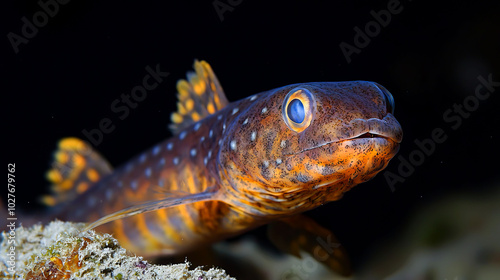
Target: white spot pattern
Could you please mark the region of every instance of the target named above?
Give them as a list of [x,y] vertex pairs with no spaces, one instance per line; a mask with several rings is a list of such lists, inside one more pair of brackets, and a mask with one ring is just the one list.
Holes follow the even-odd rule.
[[257,134],[255,131],[251,133],[251,141],[255,141],[256,139]]
[[106,191],[105,196],[106,196],[106,200],[108,200],[108,201],[112,199],[113,193],[112,189],[108,188]]
[[153,155],[156,155],[160,152],[161,148],[160,146],[155,146],[152,152],[153,152]]
[[149,178],[150,177],[152,173],[151,168],[147,168],[145,171],[146,178],[147,176]]
[[286,148],[286,141],[284,140],[282,140],[280,144],[281,148]]
[[87,202],[89,207],[91,207],[95,206],[95,205],[97,201],[95,198],[96,197],[91,196],[89,197]]
[[182,140],[186,137],[187,133],[186,131],[182,131],[179,136],[179,140],[180,139]]

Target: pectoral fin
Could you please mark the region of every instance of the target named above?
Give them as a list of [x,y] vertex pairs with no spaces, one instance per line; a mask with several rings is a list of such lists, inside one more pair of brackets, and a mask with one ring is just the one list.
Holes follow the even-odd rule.
[[311,219],[303,215],[298,215],[275,222],[269,225],[268,231],[268,235],[271,241],[281,250],[300,258],[300,251],[304,251],[308,253],[318,261],[337,273],[344,276],[348,276],[352,273],[348,257],[344,249],[330,230],[324,228]]
[[199,193],[183,195],[179,196],[170,196],[163,199],[148,202],[130,207],[113,213],[103,217],[91,223],[84,228],[82,232],[92,229],[104,224],[117,220],[144,213],[155,211],[161,209],[173,207],[181,205],[190,204],[195,202],[213,200],[217,200],[216,195],[219,193],[213,188],[209,188],[203,192]]

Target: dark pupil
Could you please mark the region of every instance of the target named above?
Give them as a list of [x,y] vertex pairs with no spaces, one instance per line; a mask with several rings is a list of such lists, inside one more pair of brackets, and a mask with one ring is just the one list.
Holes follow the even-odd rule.
[[300,100],[296,99],[293,99],[288,105],[287,112],[290,119],[294,122],[299,124],[303,122],[305,118],[305,113],[303,104]]

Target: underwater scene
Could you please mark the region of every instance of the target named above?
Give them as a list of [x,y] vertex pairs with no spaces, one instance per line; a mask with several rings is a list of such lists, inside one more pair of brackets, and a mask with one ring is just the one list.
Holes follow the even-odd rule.
[[500,159],[500,98],[500,3],[496,1],[267,1],[223,0],[162,2],[158,1],[117,1],[23,0],[6,3],[3,9],[1,68],[4,85],[4,163],[8,183],[0,194],[0,279],[238,279],[293,280],[336,279],[439,280],[498,279],[500,274]]

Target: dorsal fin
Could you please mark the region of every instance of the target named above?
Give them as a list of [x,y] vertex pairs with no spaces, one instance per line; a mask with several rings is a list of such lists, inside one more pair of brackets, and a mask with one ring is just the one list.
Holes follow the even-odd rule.
[[169,127],[174,134],[194,123],[222,109],[229,103],[218,80],[209,64],[205,61],[201,61],[195,60],[194,65],[195,72],[187,72],[187,80],[182,79],[178,81],[177,86],[178,95],[177,112],[172,113],[171,118],[172,123]]
[[77,138],[65,138],[59,141],[58,148],[54,154],[54,161],[51,168],[46,174],[48,179],[52,184],[53,195],[49,195],[42,197],[42,202],[48,206],[52,206],[62,202],[71,200],[87,190],[104,176],[111,173],[112,169],[107,161],[100,155],[91,148],[89,144]]

